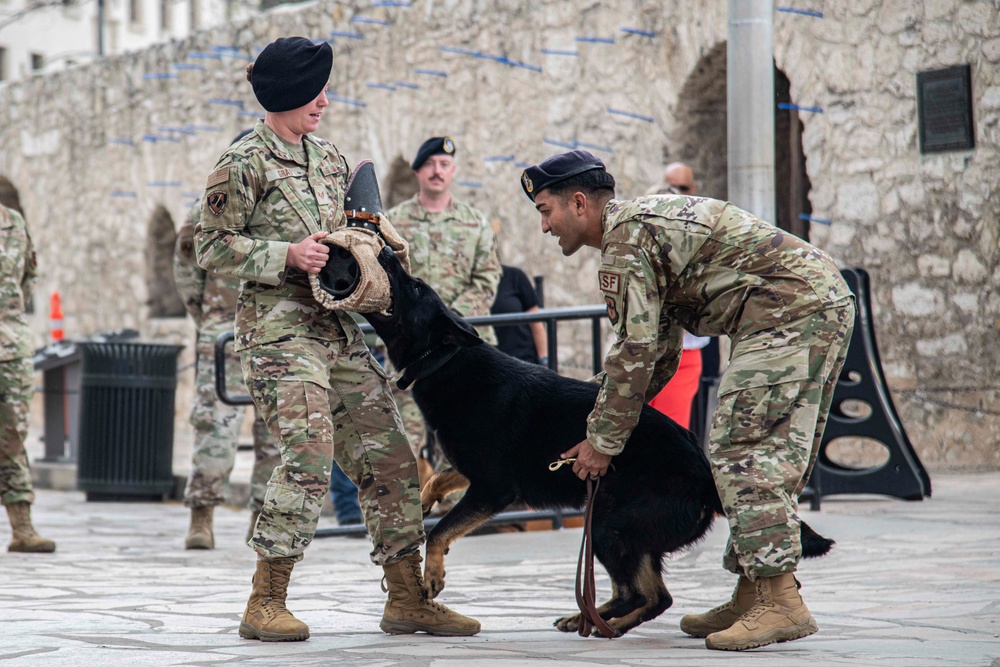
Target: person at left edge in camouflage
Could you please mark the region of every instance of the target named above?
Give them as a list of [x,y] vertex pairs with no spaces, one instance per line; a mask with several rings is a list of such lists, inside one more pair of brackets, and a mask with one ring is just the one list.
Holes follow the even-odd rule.
[[53,541],[40,536],[33,527],[30,511],[34,496],[25,444],[29,423],[29,404],[34,391],[31,334],[24,312],[26,303],[30,298],[37,271],[36,257],[24,218],[18,211],[0,204],[0,498],[7,511],[12,533],[8,551],[15,552],[50,553],[57,547]]
[[207,181],[201,218],[194,235],[199,265],[211,272],[242,279],[236,314],[234,349],[240,353],[243,375],[256,407],[280,445],[281,464],[274,469],[251,543],[258,558],[250,597],[239,628],[241,637],[266,641],[300,641],[309,638],[309,627],[290,613],[285,603],[292,569],[313,539],[328,486],[333,458],[358,487],[366,525],[373,543],[372,560],[383,568],[388,596],[379,628],[390,634],[425,632],[438,635],[474,635],[481,624],[430,599],[423,583],[420,550],[424,537],[416,467],[385,373],[371,355],[354,320],[345,312],[332,313],[313,298],[307,275],[319,273],[330,257],[329,246],[319,241],[347,224],[343,206],[351,170],[335,145],[313,135],[329,105],[326,92],[333,65],[331,44],[292,36],[270,42],[247,68],[247,79],[266,114],[249,135],[225,151]]
[[[191,473],[185,490],[184,504],[191,509],[190,529],[185,539],[185,549],[214,549],[213,517],[215,507],[225,502],[229,487],[229,478],[234,466],[239,434],[246,408],[224,404],[219,398],[215,384],[215,340],[220,334],[233,331],[239,279],[209,273],[197,265],[194,250],[194,230],[201,216],[201,201],[192,206],[178,234],[173,263],[175,286],[196,326],[195,391],[189,420],[195,433]],[[251,473],[249,507],[251,514],[249,540],[263,504],[266,487],[275,466],[280,463],[280,453],[263,420],[256,413],[252,429],[254,464]],[[226,379],[239,379],[238,383],[230,383],[233,393],[244,393],[242,373],[237,356],[229,352],[226,361]],[[234,143],[247,134],[248,130],[235,138]]]
[[[463,317],[489,315],[502,274],[496,239],[491,225],[479,211],[451,195],[450,186],[457,170],[455,158],[457,146],[451,137],[431,137],[421,144],[411,164],[419,185],[418,194],[387,211],[386,215],[402,237],[409,243],[411,274],[425,281],[435,290],[447,306]],[[430,477],[430,466],[424,463],[427,455],[434,460],[434,470],[440,470],[446,463],[440,450],[428,452],[426,427],[422,416],[409,390],[396,390],[394,394],[413,450],[421,465],[421,485]],[[497,344],[492,328],[481,328],[478,333],[486,342]]]
[[643,402],[655,396],[677,370],[684,330],[703,336],[731,336],[731,361],[722,376],[710,434],[709,459],[731,533],[722,564],[740,578],[730,601],[708,612],[683,616],[680,629],[705,640],[708,649],[741,650],[811,635],[818,628],[800,595],[795,573],[801,554],[801,532],[796,501],[808,479],[820,445],[838,376],[845,360],[855,316],[854,298],[832,259],[823,251],[727,202],[679,194],[646,196],[633,200],[615,200],[615,181],[598,158],[579,150],[552,157],[522,172],[522,187],[540,213],[542,230],[557,237],[564,256],[572,255],[585,245],[602,250],[598,281],[617,340],[606,357],[595,406],[587,420],[587,438],[561,456],[574,458],[573,471],[581,478],[604,476],[614,456],[622,451],[638,419]]

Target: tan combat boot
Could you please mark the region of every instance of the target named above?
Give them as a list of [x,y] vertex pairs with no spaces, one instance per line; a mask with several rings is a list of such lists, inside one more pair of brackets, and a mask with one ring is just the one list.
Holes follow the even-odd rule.
[[32,524],[30,513],[30,504],[26,502],[8,504],[7,510],[12,532],[12,539],[8,547],[8,552],[41,553],[51,553],[55,551],[56,546],[54,542],[38,535]]
[[248,639],[258,639],[262,641],[302,641],[308,639],[310,635],[308,626],[294,617],[285,605],[287,589],[294,564],[294,560],[290,558],[271,560],[258,560],[255,574],[252,581],[253,589],[239,628],[239,636]]
[[784,573],[771,577],[759,578],[756,583],[756,597],[753,607],[739,618],[730,628],[710,635],[706,638],[706,648],[720,650],[743,650],[802,638],[817,632],[818,628],[808,609],[799,594],[796,579],[792,573]]
[[189,531],[186,537],[185,544],[185,549],[214,549],[213,521],[214,507],[212,506],[191,507],[191,521]]
[[388,594],[380,627],[387,634],[407,634],[421,631],[440,636],[471,636],[480,632],[480,623],[474,619],[461,615],[430,599],[427,594],[422,579],[420,553],[415,553],[397,562],[383,566],[387,587],[382,587]]
[[253,538],[256,526],[257,521],[260,515],[260,510],[253,510],[252,513],[248,531],[246,535],[246,542],[249,543],[252,538]]
[[704,638],[713,633],[727,629],[745,613],[753,607],[756,597],[756,587],[745,575],[740,575],[731,599],[727,602],[704,613],[684,615],[680,622],[680,629],[687,634],[699,638]]

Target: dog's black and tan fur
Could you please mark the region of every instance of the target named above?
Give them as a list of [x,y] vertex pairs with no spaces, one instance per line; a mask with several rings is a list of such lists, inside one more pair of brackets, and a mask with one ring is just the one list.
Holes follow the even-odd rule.
[[[469,484],[465,495],[428,535],[425,574],[429,594],[434,597],[444,588],[444,558],[449,545],[516,501],[532,507],[580,507],[584,503],[585,485],[566,465],[553,473],[547,466],[585,437],[586,419],[595,402],[599,386],[559,376],[546,368],[517,360],[482,342],[472,327],[448,309],[427,284],[408,275],[387,248],[378,259],[389,275],[394,302],[389,314],[365,314],[387,346],[388,354],[396,368],[404,369],[403,380],[414,380],[413,396],[456,471],[440,475],[426,485],[423,500],[426,511],[438,497]],[[595,499],[592,535],[595,555],[611,576],[613,596],[597,610],[621,634],[660,614],[673,603],[662,578],[662,557],[702,538],[722,509],[706,457],[691,433],[646,405],[624,452],[615,457]],[[804,552],[821,556],[832,544],[803,525]],[[559,630],[576,631],[579,614],[556,620]]]

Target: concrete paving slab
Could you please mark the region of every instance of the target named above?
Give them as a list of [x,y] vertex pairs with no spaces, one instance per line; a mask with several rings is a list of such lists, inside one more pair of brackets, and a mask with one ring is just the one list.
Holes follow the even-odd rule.
[[[726,529],[721,520],[705,541],[667,561],[667,583],[676,602],[663,615],[617,640],[585,639],[555,631],[552,620],[574,610],[573,588],[580,529],[470,537],[456,543],[448,560],[448,584],[440,601],[481,620],[484,632],[473,638],[391,637],[378,630],[384,595],[380,589],[381,571],[370,563],[368,541],[342,537],[317,540],[293,573],[289,606],[313,631],[308,642],[271,644],[239,639],[236,629],[249,592],[254,555],[242,542],[250,513],[225,506],[216,512],[216,550],[184,551],[188,511],[178,503],[94,503],[78,492],[39,490],[35,513],[36,525],[59,544],[53,555],[0,554],[0,662],[6,667],[104,665],[395,665],[445,667],[464,665],[511,667],[540,663],[557,667],[605,665],[795,665],[1000,666],[1000,473],[935,475],[935,497],[919,503],[874,496],[824,498],[822,511],[804,513],[815,529],[839,542],[830,557],[801,564],[802,591],[821,628],[813,637],[743,653],[712,652],[677,629],[681,615],[702,610],[727,599],[735,582],[719,567]],[[599,599],[610,594],[608,578],[598,571]]]

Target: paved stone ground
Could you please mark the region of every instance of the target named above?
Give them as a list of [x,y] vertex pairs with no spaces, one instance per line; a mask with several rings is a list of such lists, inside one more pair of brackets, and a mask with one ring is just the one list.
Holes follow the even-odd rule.
[[[469,537],[454,546],[448,562],[449,583],[440,600],[483,621],[484,631],[475,638],[389,637],[377,629],[383,597],[379,587],[380,571],[369,563],[367,540],[340,538],[318,539],[293,573],[290,607],[312,628],[312,639],[301,643],[269,644],[239,639],[236,626],[248,595],[254,555],[241,543],[249,513],[224,507],[217,512],[217,550],[191,553],[181,548],[189,514],[180,504],[87,503],[79,492],[40,490],[35,523],[59,543],[56,555],[0,554],[0,663],[7,666],[286,664],[297,665],[513,666],[540,663],[557,667],[596,665],[864,665],[1000,667],[1000,473],[934,475],[934,498],[915,503],[874,496],[826,498],[821,512],[805,514],[815,528],[839,541],[832,556],[803,564],[800,571],[804,595],[822,630],[810,638],[738,654],[707,651],[702,641],[685,637],[677,627],[682,614],[702,610],[727,598],[734,582],[719,566],[725,531],[721,521],[705,542],[667,562],[667,581],[676,603],[660,617],[618,640],[585,639],[556,632],[551,621],[574,606],[573,583],[580,530]],[[598,580],[600,598],[610,593],[606,576]]]

